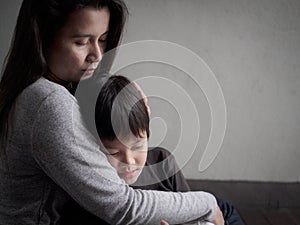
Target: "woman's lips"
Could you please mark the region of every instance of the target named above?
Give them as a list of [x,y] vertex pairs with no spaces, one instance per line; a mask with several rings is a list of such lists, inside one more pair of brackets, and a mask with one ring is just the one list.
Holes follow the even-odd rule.
[[94,73],[95,69],[87,69],[82,71],[84,72],[84,73],[88,75],[90,75]]

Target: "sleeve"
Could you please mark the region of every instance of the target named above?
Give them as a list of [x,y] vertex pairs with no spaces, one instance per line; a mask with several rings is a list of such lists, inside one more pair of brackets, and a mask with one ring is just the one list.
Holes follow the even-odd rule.
[[112,224],[149,224],[153,224],[157,225],[162,218],[172,224],[182,223],[192,220],[200,220],[204,219],[210,221],[215,217],[217,205],[215,197],[209,193],[203,192],[171,193],[155,191],[150,191],[134,190],[122,181],[106,159],[105,155],[101,152],[93,136],[88,132],[83,123],[78,105],[72,96],[61,96],[61,93],[53,93],[45,99],[38,111],[33,125],[32,146],[32,154],[38,164],[41,168],[55,183],[61,187],[74,199],[88,211]]

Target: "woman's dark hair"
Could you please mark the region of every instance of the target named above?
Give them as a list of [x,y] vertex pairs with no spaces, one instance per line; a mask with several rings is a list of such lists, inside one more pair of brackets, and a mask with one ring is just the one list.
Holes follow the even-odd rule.
[[[4,68],[0,84],[0,132],[1,140],[7,134],[9,113],[13,106],[16,98],[24,89],[45,74],[48,68],[45,59],[45,53],[52,43],[57,33],[64,25],[70,14],[79,8],[90,7],[99,8],[108,7],[110,12],[109,30],[105,52],[113,49],[117,47],[120,41],[122,35],[123,29],[128,12],[126,6],[122,0],[23,0],[20,10],[10,48],[3,67]],[[113,58],[111,53],[109,59],[104,56],[103,60],[109,65],[106,69],[108,70]]]
[[126,77],[120,76],[110,76],[109,78],[103,86],[98,96],[95,109],[95,120],[97,132],[100,139],[107,140],[113,140],[118,137],[125,137],[131,132],[136,137],[142,137],[143,132],[147,132],[147,137],[149,137],[149,115],[144,101],[134,84],[129,81]]

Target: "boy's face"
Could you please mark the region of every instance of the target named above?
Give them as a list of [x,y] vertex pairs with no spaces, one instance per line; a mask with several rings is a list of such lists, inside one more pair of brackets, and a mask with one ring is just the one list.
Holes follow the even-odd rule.
[[112,140],[101,140],[103,144],[107,151],[108,160],[112,166],[116,169],[118,174],[120,178],[124,179],[126,183],[130,185],[135,183],[141,173],[144,166],[146,162],[147,157],[148,145],[147,133],[144,131],[142,137],[136,137],[133,135],[127,138],[122,142],[117,139]]

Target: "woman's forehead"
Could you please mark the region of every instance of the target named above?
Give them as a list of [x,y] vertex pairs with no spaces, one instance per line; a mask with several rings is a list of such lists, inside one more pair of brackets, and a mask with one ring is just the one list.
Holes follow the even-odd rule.
[[77,35],[88,34],[100,36],[104,34],[108,31],[109,27],[109,22],[110,16],[109,9],[106,7],[99,9],[94,8],[90,7],[86,7],[84,8],[78,9],[71,13],[68,18],[64,26],[63,27],[63,31],[69,32],[75,34],[73,35]]

